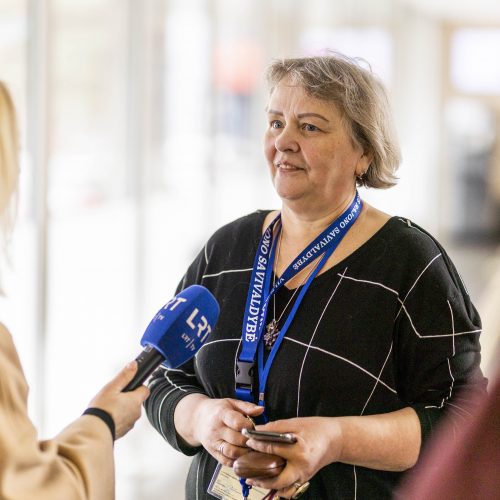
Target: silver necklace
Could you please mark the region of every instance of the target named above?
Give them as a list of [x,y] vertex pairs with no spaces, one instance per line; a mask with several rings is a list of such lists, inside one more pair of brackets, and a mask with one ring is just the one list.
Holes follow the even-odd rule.
[[[278,318],[276,320],[276,300],[275,298],[276,292],[273,296],[273,318],[266,326],[266,330],[264,334],[264,345],[267,350],[271,350],[278,337],[280,332],[279,323],[288,307],[294,298],[300,287],[305,283],[320,261],[320,258],[317,263],[313,265],[300,284],[296,288]],[[275,264],[275,269],[277,270],[279,260],[282,238],[283,228],[280,233],[276,255]],[[273,289],[276,281],[276,271],[273,275]]]

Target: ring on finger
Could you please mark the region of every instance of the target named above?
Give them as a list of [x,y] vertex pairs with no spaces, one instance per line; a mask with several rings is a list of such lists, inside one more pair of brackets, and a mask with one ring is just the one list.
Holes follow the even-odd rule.
[[223,455],[224,455],[224,450],[225,442],[223,441],[222,440],[217,449],[217,451]]
[[301,496],[306,492],[310,485],[310,484],[307,480],[306,482],[302,484],[298,482],[294,482],[293,485],[296,489],[295,494],[291,497],[293,500],[297,499]]

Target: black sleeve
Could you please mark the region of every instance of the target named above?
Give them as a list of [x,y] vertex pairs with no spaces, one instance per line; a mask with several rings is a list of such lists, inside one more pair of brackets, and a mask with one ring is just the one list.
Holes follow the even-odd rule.
[[480,318],[459,275],[444,249],[429,235],[425,233],[429,238],[425,259],[415,255],[416,260],[421,258],[420,271],[400,303],[395,328],[395,354],[398,385],[397,389],[401,399],[414,408],[420,420],[423,442],[427,439],[443,415],[448,412],[464,417],[469,414],[468,399],[474,400],[473,393],[485,391],[486,381],[480,370],[480,352],[479,335],[481,331]]
[[[195,455],[201,447],[191,447],[177,434],[174,424],[174,412],[179,401],[187,395],[196,393],[205,394],[204,389],[196,377],[193,358],[177,369],[168,369],[161,367],[154,372],[148,383],[150,394],[144,405],[147,416],[152,425],[171,446],[187,455]],[[177,288],[176,294],[189,286],[200,282],[206,261],[204,248],[193,262]]]
[[[229,264],[237,268],[246,268],[252,265],[253,257],[258,240],[253,236],[260,234],[263,220],[267,212],[256,212],[225,225],[218,229],[211,237],[189,267],[185,275],[178,286],[176,293],[194,284],[205,286],[212,292],[219,302],[221,310],[227,309],[226,305],[225,296],[217,292],[223,286],[217,277],[221,269],[226,269]],[[213,393],[207,393],[205,384],[198,374],[197,355],[195,357],[177,369],[171,369],[159,368],[152,376],[148,384],[151,393],[145,404],[146,413],[153,427],[176,449],[188,455],[195,455],[202,447],[192,448],[176,433],[174,423],[174,413],[176,406],[182,398],[190,394],[198,393],[213,397]]]

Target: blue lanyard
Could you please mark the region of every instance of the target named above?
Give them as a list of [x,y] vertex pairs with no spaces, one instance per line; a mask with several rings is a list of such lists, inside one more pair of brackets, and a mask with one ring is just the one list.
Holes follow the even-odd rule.
[[[271,366],[286,332],[293,319],[306,292],[315,277],[360,214],[362,203],[357,191],[349,207],[296,257],[276,282],[271,290],[269,290],[278,237],[272,238],[275,230],[278,235],[281,228],[281,216],[279,215],[273,220],[264,233],[260,241],[255,258],[246,304],[244,318],[242,326],[242,347],[237,363],[235,390],[237,399],[253,402],[252,388],[253,384],[253,373],[256,355],[259,348],[259,404],[264,405],[264,396],[265,386]],[[293,306],[265,364],[263,362],[263,346],[259,346],[265,322],[269,300],[284,284],[295,276],[320,255],[321,261],[311,274],[299,294]]]
[[258,348],[258,360],[259,382],[259,393],[258,404],[261,406],[265,406],[265,389],[270,370],[275,357],[278,351],[282,341],[289,327],[293,320],[302,300],[315,277],[331,255],[337,245],[334,247],[328,249],[321,258],[319,263],[308,278],[294,303],[294,304],[282,328],[280,329],[279,334],[265,363],[264,362],[264,342],[260,342]]

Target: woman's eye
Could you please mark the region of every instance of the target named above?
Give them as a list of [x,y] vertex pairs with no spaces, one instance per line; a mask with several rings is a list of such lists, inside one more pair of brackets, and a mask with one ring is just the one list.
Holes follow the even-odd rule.
[[307,123],[305,125],[304,123],[302,127],[303,129],[304,130],[310,132],[318,131],[320,129],[314,125]]
[[270,127],[274,129],[278,129],[282,127],[282,123],[278,120],[272,120],[270,123]]

